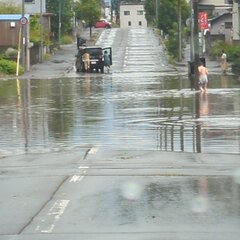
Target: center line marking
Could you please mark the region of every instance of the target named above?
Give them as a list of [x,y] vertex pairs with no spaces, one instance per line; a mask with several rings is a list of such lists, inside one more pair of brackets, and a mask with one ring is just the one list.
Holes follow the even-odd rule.
[[83,176],[76,175],[72,176],[72,177],[69,182],[79,182],[85,177]]
[[[59,221],[59,220],[64,213],[70,201],[71,200],[57,200],[50,209],[48,213],[47,214],[47,219],[41,219],[42,223],[36,227],[35,231],[39,231],[43,233],[51,233],[55,227],[56,222]],[[47,222],[49,222],[51,223],[46,226],[46,224]],[[41,226],[42,225],[44,226]]]

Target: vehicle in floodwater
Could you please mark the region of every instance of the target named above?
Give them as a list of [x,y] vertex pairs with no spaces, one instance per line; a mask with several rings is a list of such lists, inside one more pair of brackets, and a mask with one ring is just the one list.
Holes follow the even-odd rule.
[[[77,72],[83,72],[87,71],[84,67],[84,63],[85,61],[89,61],[89,72],[97,72],[101,71],[102,74],[104,71],[104,64],[103,55],[106,50],[110,58],[110,65],[112,65],[112,49],[111,47],[101,48],[103,47],[93,46],[89,46],[87,47],[81,47],[78,49],[78,53],[75,55],[76,57],[75,67]],[[88,60],[84,59],[83,54],[87,53],[89,54],[89,58]]]

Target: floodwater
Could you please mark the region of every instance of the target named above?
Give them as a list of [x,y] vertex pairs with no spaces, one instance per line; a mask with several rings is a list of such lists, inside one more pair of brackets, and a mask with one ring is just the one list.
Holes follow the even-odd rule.
[[237,76],[230,75],[210,76],[208,93],[204,94],[198,93],[190,89],[190,83],[187,77],[162,74],[157,72],[131,73],[122,71],[109,74],[88,73],[80,75],[74,78],[50,79],[46,80],[42,79],[8,80],[0,81],[0,156],[30,152],[34,153],[74,149],[89,146],[96,146],[108,149],[156,150],[215,153],[240,153],[240,84]]
[[167,63],[164,49],[153,31],[149,29],[119,29],[115,28],[103,31],[98,40],[97,45],[112,47],[113,57],[113,63],[110,74],[91,73],[79,74],[75,73],[74,68],[65,78],[51,79],[41,79],[40,74],[38,79],[32,79],[0,81],[0,156],[26,152],[45,152],[96,146],[108,149],[153,150],[218,153],[240,153],[240,85],[239,76],[210,74],[208,94],[201,94],[191,89],[189,79],[184,74],[180,74],[171,66]]

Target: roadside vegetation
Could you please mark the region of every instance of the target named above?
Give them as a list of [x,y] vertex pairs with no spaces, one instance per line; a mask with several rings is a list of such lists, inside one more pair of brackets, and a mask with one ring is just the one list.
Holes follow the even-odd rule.
[[[162,0],[158,2],[158,6],[156,6],[156,1],[150,0],[146,0],[145,3],[146,18],[148,22],[151,26],[155,27],[160,30],[161,34],[160,33],[161,37],[165,44],[169,57],[169,61],[172,62],[176,60],[178,56],[178,48],[179,42],[178,44],[179,39],[178,35],[179,31],[178,26],[179,26],[178,21],[178,15],[179,17],[178,8],[178,1],[174,0]],[[179,1],[181,10],[181,23],[182,29],[180,29],[182,42],[181,45],[184,49],[184,44],[189,32],[186,26],[186,21],[190,15],[190,9],[189,5],[186,0]]]
[[227,56],[228,63],[231,64],[232,68],[232,71],[235,73],[240,74],[240,45],[232,45],[228,44],[221,40],[217,40],[219,41],[216,41],[212,44],[209,55],[213,60],[219,60],[223,50],[226,52]]
[[[0,76],[8,75],[12,75],[16,74],[16,70],[17,64],[16,65],[17,49],[17,45],[16,48],[10,48],[5,50],[1,50],[0,55]],[[19,7],[12,4],[6,3],[0,3],[0,10],[1,14],[18,14],[22,11],[21,10]],[[21,74],[23,73],[23,69],[24,68],[20,67],[19,72]]]
[[79,1],[76,1],[75,4],[76,18],[79,20],[84,20],[87,27],[88,26],[90,29],[90,37],[92,37],[92,28],[96,22],[100,19],[101,15],[101,0],[83,0]]

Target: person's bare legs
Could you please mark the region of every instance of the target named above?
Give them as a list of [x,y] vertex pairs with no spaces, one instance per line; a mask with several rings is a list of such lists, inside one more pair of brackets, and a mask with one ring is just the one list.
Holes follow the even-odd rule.
[[200,91],[203,92],[204,92],[204,90],[203,86],[199,86]]

